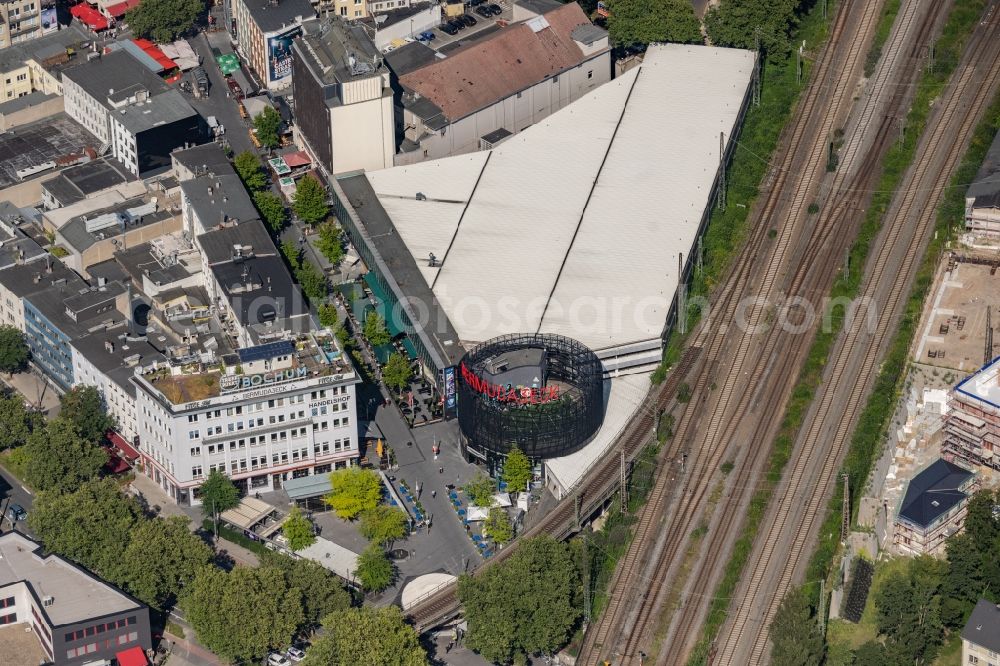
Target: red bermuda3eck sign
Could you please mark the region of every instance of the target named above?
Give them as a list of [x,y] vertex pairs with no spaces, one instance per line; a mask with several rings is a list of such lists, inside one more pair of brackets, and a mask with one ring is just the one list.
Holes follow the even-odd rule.
[[540,404],[559,399],[559,391],[557,386],[549,386],[541,388],[520,387],[516,388],[509,388],[491,383],[481,378],[469,369],[463,362],[460,367],[462,380],[475,391],[484,395],[489,398],[520,405],[531,404]]

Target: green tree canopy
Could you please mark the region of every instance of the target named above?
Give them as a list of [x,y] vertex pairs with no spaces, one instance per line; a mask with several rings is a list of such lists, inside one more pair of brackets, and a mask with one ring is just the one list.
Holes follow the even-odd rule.
[[883,644],[875,640],[870,640],[863,644],[855,651],[853,661],[853,666],[886,666],[891,663],[889,657]]
[[1000,534],[1000,513],[996,510],[1000,502],[1000,492],[995,493],[988,488],[977,492],[970,498],[967,509],[967,514],[964,525],[966,533],[971,537],[977,550],[981,553],[985,553],[994,547]]
[[97,478],[99,471],[108,460],[108,453],[98,445],[81,437],[74,425],[63,416],[49,422],[46,427],[35,429],[28,438],[25,450],[28,458],[24,476],[27,483],[40,491],[71,492],[79,488],[82,483]]
[[315,244],[317,248],[335,268],[339,266],[345,254],[342,230],[331,220],[328,221],[319,226],[319,237]]
[[328,283],[324,274],[310,261],[302,260],[295,274],[296,279],[299,283],[303,291],[308,298],[313,301],[319,301],[327,297],[328,291]]
[[372,543],[385,546],[395,540],[403,537],[407,534],[408,522],[406,514],[398,509],[381,503],[376,507],[360,512],[360,533]]
[[470,503],[479,507],[489,507],[492,503],[493,496],[497,491],[495,482],[487,475],[480,470],[473,478],[463,486],[463,491],[469,499]]
[[316,539],[312,523],[303,514],[300,508],[296,506],[292,508],[285,522],[282,527],[282,533],[287,540],[292,551],[299,551],[315,543]]
[[253,123],[257,138],[261,145],[266,148],[276,148],[280,143],[280,132],[282,121],[280,114],[271,106],[267,106],[258,114],[253,119]]
[[890,655],[890,661],[914,664],[932,662],[940,643],[944,629],[940,614],[940,600],[938,593],[946,564],[925,555],[913,560],[908,571],[892,573],[875,593],[876,621],[878,631],[886,636],[886,647]]
[[29,434],[29,416],[20,395],[15,394],[10,396],[0,396],[0,450],[16,447],[25,443]]
[[331,493],[324,497],[324,501],[342,519],[353,520],[363,511],[374,509],[378,504],[381,497],[381,482],[378,476],[374,471],[357,467],[349,467],[342,469],[336,470],[330,474],[331,486]]
[[300,589],[288,587],[284,573],[277,568],[265,566],[255,569],[238,566],[228,573],[216,568],[203,568],[185,591],[181,605],[200,642],[221,657],[230,661],[260,659],[271,650],[284,648],[289,644],[304,619]]
[[85,483],[76,492],[61,494],[42,492],[35,501],[28,519],[28,524],[48,550],[71,559],[101,575],[111,578],[118,569],[124,543],[128,545],[132,532],[141,521],[141,509],[135,501],[122,495],[116,483],[110,479]]
[[373,347],[378,347],[390,343],[391,337],[386,327],[385,320],[376,312],[370,312],[366,318],[363,327],[363,335]]
[[107,407],[102,396],[94,386],[86,385],[79,385],[66,392],[60,399],[60,415],[74,425],[80,436],[89,442],[98,443],[104,440],[106,432],[116,427],[115,419],[109,414]]
[[819,666],[823,661],[825,649],[824,639],[819,630],[817,622],[813,615],[813,610],[802,588],[796,588],[785,596],[772,621],[770,628],[772,642],[771,661],[776,666]]
[[405,355],[394,352],[389,357],[383,368],[383,379],[386,385],[399,391],[401,391],[408,386],[412,375],[409,361]]
[[223,512],[238,505],[240,501],[239,491],[229,478],[219,470],[212,470],[200,487],[200,496],[203,511],[206,516],[212,516]]
[[581,591],[580,578],[568,546],[547,536],[539,536],[522,542],[519,548],[506,560],[488,568],[475,578],[465,575],[459,579],[458,594],[465,608],[469,627],[466,644],[491,662],[507,663],[517,654],[529,654],[554,651],[564,646],[581,614],[578,596]]
[[10,374],[24,370],[27,366],[30,354],[22,332],[13,326],[3,325],[0,329],[0,371]]
[[305,629],[318,625],[323,617],[332,612],[349,608],[352,600],[350,594],[335,575],[317,563],[310,560],[293,558],[271,553],[265,560],[266,566],[274,566],[283,570],[288,588],[296,588],[301,590]]
[[288,262],[293,272],[293,273],[298,271],[302,262],[302,252],[293,241],[286,239],[281,242],[280,248],[282,253]]
[[143,2],[126,13],[125,21],[136,36],[150,38],[157,42],[169,42],[184,34],[193,27],[197,19],[205,10],[204,0],[156,0],[152,2]]
[[395,577],[395,569],[382,548],[376,544],[370,544],[357,558],[357,568],[354,573],[364,590],[370,592],[381,592],[391,585]]
[[339,319],[339,315],[336,306],[331,303],[320,304],[318,311],[318,316],[321,326],[332,329],[336,329]]
[[253,192],[253,200],[264,221],[270,230],[277,235],[284,227],[287,221],[287,213],[281,198],[277,195],[271,192],[264,190]]
[[233,163],[234,168],[248,190],[256,194],[256,190],[261,190],[267,186],[267,179],[262,167],[260,160],[256,154],[250,151],[245,151],[240,153],[234,158]]
[[212,550],[197,536],[188,529],[189,519],[177,516],[164,519],[149,519],[141,521],[132,533],[128,546],[121,553],[120,560],[113,579],[141,600],[155,608],[164,609],[173,605],[183,589],[191,583],[202,568],[211,565],[213,555]]
[[756,41],[759,35],[760,45],[769,58],[784,58],[790,51],[789,34],[798,21],[796,11],[800,0],[725,0],[718,5],[711,7],[706,14],[705,19],[706,30],[714,45],[750,49],[756,48]]
[[503,544],[509,543],[514,538],[514,530],[509,516],[505,509],[498,507],[494,507],[489,510],[484,526],[483,530],[487,537],[498,543]]
[[517,447],[513,447],[508,454],[503,466],[503,479],[507,486],[507,491],[512,492],[526,492],[528,482],[532,479],[533,475],[532,465],[530,459]]
[[296,186],[296,190],[293,196],[293,208],[296,214],[300,219],[309,224],[314,224],[323,220],[327,217],[329,210],[327,203],[327,193],[321,182],[311,175],[306,175],[299,180]]
[[608,31],[613,44],[620,46],[645,45],[656,42],[695,43],[703,43],[703,38],[700,31],[700,23],[694,12],[693,6],[690,0],[611,0],[608,4],[610,15],[608,21]]
[[328,666],[334,664],[377,664],[381,666],[422,666],[428,663],[428,656],[420,644],[419,637],[413,628],[405,621],[400,610],[394,606],[376,608],[366,607],[346,609],[331,614],[323,620],[324,633],[313,643],[302,666]]

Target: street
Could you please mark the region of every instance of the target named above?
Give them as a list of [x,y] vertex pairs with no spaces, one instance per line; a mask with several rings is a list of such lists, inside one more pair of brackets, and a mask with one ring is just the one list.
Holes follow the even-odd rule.
[[[20,504],[30,516],[32,508],[33,496],[5,469],[0,466],[0,498],[3,502],[4,510],[6,510],[8,498],[10,503]],[[0,521],[0,532],[8,531],[12,528],[10,522],[4,515]],[[15,525],[18,531],[33,536],[25,523],[21,522]]]
[[214,57],[207,33],[203,32],[190,40],[192,47],[202,57],[202,65],[208,76],[211,87],[207,98],[196,98],[192,95],[186,95],[191,105],[204,117],[215,116],[225,128],[224,138],[232,148],[234,155],[245,151],[256,152],[248,133],[248,126],[239,114],[238,101],[229,96],[229,89]]

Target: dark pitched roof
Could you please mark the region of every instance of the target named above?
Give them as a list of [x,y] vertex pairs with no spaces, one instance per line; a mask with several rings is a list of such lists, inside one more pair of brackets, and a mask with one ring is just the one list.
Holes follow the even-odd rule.
[[174,150],[171,154],[172,158],[191,171],[199,171],[203,168],[208,172],[231,173],[232,169],[229,160],[220,144],[212,142],[190,148]]
[[230,166],[229,172],[203,175],[196,178],[184,181],[180,185],[184,196],[188,201],[201,222],[207,229],[221,223],[236,220],[240,221],[259,220],[260,216],[241,181]]
[[277,253],[275,246],[263,225],[258,219],[234,225],[228,226],[213,230],[198,236],[198,243],[201,247],[209,264],[228,262],[232,260],[236,251],[236,245],[240,246],[242,255],[272,256]]
[[961,634],[963,639],[994,652],[1000,652],[1000,605],[999,605],[980,598]]
[[44,259],[26,264],[10,267],[4,271],[1,278],[4,286],[16,296],[22,298],[45,290],[58,283],[63,282],[70,286],[73,291],[83,288],[86,284],[79,275],[56,259]]
[[314,16],[315,12],[309,0],[242,0],[253,20],[258,26],[262,32],[269,32],[277,30],[283,27],[293,25],[298,18],[304,21]]
[[286,320],[308,314],[308,309],[282,258],[275,256],[264,256],[238,261],[232,261],[211,266],[211,270],[243,327],[272,322],[281,328],[286,327]]
[[389,68],[398,78],[406,74],[438,60],[437,52],[420,41],[414,41],[392,51],[385,55],[384,59]]
[[974,475],[971,471],[942,459],[938,459],[913,478],[909,483],[899,511],[899,516],[918,526],[928,527],[938,518],[966,499],[968,495],[961,489]]

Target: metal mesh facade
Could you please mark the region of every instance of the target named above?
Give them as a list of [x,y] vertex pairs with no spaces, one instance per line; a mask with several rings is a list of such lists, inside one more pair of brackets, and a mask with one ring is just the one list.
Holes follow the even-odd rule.
[[603,383],[601,362],[591,350],[579,342],[559,335],[539,334],[515,334],[492,339],[467,352],[461,364],[476,376],[484,377],[484,362],[501,354],[527,348],[541,348],[547,351],[547,386],[560,386],[558,398],[535,404],[520,404],[488,395],[482,388],[473,386],[463,372],[458,372],[458,415],[465,446],[490,461],[505,455],[515,445],[534,460],[564,456],[579,450],[596,434],[603,420]]

